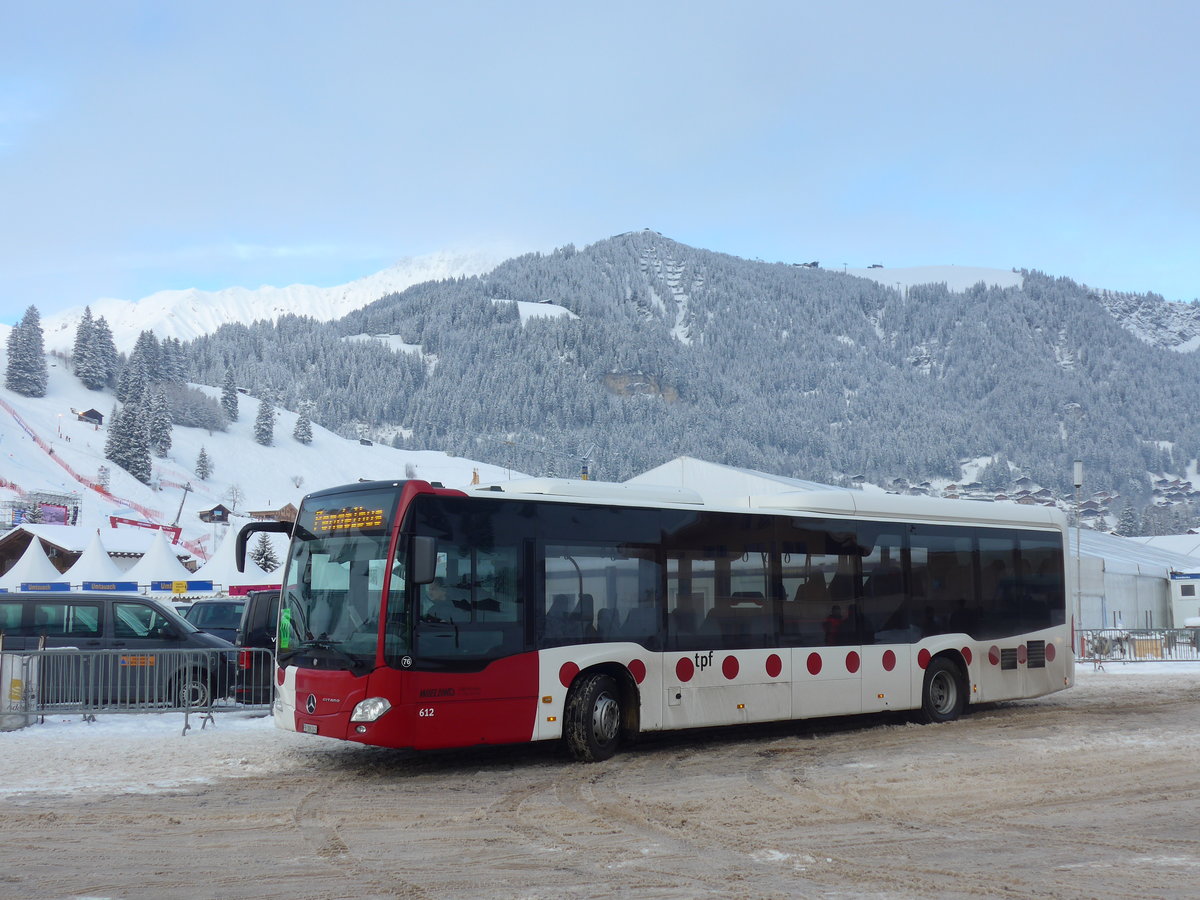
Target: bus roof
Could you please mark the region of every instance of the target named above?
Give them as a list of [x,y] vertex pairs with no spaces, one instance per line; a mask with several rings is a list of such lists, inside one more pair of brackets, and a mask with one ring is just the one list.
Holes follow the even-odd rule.
[[717,499],[709,491],[709,501],[688,487],[560,479],[538,478],[514,480],[490,485],[476,485],[465,489],[466,493],[477,496],[500,493],[506,497],[561,502],[582,501],[616,505],[702,507],[715,510],[760,512],[766,514],[802,513],[817,516],[890,520],[915,520],[938,523],[1036,527],[1066,530],[1066,517],[1056,508],[1039,506],[1033,507],[1009,503],[943,499],[851,490],[795,491]]

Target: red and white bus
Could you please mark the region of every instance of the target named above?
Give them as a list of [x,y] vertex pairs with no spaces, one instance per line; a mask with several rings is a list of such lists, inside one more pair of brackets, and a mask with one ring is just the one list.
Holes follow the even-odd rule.
[[955,720],[968,704],[1035,697],[1071,686],[1075,674],[1066,603],[1071,591],[1066,522],[1055,509],[841,491],[790,493],[719,507],[687,489],[546,479],[450,491],[419,480],[359,483],[305,496],[295,524],[253,522],[240,533],[240,553],[254,530],[292,531],[282,596],[277,649],[275,720],[280,728],[381,746],[424,749],[562,739],[577,760],[603,760],[640,732],[912,709],[926,722]]

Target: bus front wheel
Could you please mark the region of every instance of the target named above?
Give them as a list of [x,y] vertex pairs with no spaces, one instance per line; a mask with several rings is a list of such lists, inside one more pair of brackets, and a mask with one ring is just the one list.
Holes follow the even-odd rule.
[[616,682],[610,675],[596,673],[582,677],[574,686],[565,708],[565,743],[571,755],[578,761],[592,762],[605,760],[614,755],[620,743],[622,718],[620,692]]
[[966,705],[967,691],[961,671],[951,660],[942,657],[931,660],[925,672],[922,691],[922,704],[919,714],[921,721],[932,724],[953,721],[961,715]]

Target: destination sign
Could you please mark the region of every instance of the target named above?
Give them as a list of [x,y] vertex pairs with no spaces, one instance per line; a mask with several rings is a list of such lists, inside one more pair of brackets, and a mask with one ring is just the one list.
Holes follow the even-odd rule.
[[324,533],[338,531],[380,528],[384,525],[385,513],[383,508],[368,508],[357,506],[356,507],[328,510],[316,510],[313,515],[313,532]]

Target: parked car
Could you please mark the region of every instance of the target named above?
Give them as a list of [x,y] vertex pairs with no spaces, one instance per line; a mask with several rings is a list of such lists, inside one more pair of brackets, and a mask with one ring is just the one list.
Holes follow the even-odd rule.
[[233,643],[245,604],[245,599],[239,598],[203,600],[195,601],[183,614],[184,618],[201,630]]
[[271,703],[273,696],[275,667],[273,658],[279,617],[280,591],[253,591],[246,594],[244,607],[233,643],[240,649],[234,683],[233,697],[243,703],[257,705]]
[[45,655],[40,658],[39,692],[42,701],[101,705],[155,702],[176,705],[205,706],[214,698],[227,696],[232,690],[233,645],[217,636],[200,631],[160,601],[136,595],[84,592],[22,592],[0,594],[0,631],[5,651],[74,649],[109,653]]

